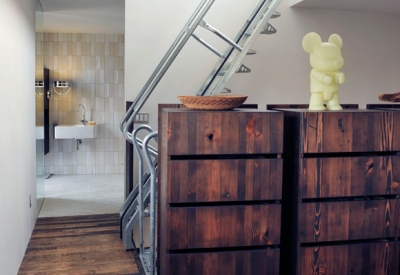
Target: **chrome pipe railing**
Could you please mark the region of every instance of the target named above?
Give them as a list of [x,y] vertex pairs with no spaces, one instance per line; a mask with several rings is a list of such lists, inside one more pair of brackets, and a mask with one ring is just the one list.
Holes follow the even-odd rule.
[[[158,132],[152,132],[145,137],[143,141],[143,152],[148,165],[151,176],[150,179],[150,246],[148,255],[147,259],[141,261],[149,264],[150,275],[155,275],[157,271],[156,270],[156,214],[157,184],[156,186],[157,173],[156,169],[152,164],[151,154],[148,149],[148,144],[150,140],[158,136]],[[138,254],[141,258],[146,255],[142,254]]]
[[[153,132],[152,128],[147,125],[141,125],[135,129],[132,133],[134,140],[133,144],[139,161],[138,170],[139,179],[138,182],[138,197],[139,219],[139,252],[144,252],[144,229],[143,225],[144,213],[144,202],[143,187],[144,183],[143,176],[143,157],[140,151],[144,148],[138,144],[139,139],[136,137],[139,131],[143,130],[147,130],[149,133]],[[147,150],[149,154],[151,154],[149,150]],[[149,167],[150,174],[151,176],[151,171]]]

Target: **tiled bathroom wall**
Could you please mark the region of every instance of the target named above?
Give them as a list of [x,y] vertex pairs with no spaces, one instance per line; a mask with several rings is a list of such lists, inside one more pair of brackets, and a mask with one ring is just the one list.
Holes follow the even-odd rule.
[[[124,35],[114,34],[82,34],[45,33],[36,36],[43,39],[43,66],[50,69],[50,125],[51,129],[50,152],[45,155],[45,173],[58,174],[85,174],[124,173],[125,142],[122,134],[119,129],[119,124],[125,112],[124,93]],[[74,139],[54,139],[52,125],[59,124],[80,124],[83,114],[82,108],[77,109],[78,104],[84,104],[86,111],[86,120],[96,122],[99,126],[99,136],[94,139],[84,139],[80,145]],[[52,84],[55,80],[72,82],[72,87],[69,93],[63,96],[54,93]]]

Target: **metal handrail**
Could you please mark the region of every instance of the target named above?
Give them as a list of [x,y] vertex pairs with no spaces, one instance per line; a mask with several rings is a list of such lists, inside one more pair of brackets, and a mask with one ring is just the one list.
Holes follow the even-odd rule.
[[[138,186],[138,196],[139,218],[139,238],[140,242],[139,251],[144,251],[143,240],[144,233],[143,224],[144,213],[143,190],[143,186],[144,182],[143,177],[143,157],[141,152],[139,150],[143,148],[143,144],[140,148],[138,141],[139,139],[135,136],[137,135],[139,131],[144,129],[149,131],[149,133],[153,132],[152,128],[150,126],[146,125],[142,125],[138,127],[131,133],[133,134],[134,140],[133,144],[139,161],[138,172],[139,177]],[[150,174],[151,176],[151,171],[149,167]],[[149,150],[148,151],[150,154]]]
[[152,132],[145,137],[143,141],[143,151],[144,155],[149,167],[150,175],[151,173],[150,182],[150,253],[149,257],[150,257],[149,261],[150,275],[156,275],[156,253],[155,248],[156,244],[155,237],[156,229],[155,231],[156,224],[155,220],[156,216],[156,186],[157,170],[153,167],[150,153],[148,149],[148,144],[151,139],[158,137],[158,132]]
[[[149,152],[152,156],[157,157],[158,155],[158,150],[150,145],[148,145],[149,149]],[[137,137],[136,136],[136,141],[140,149],[144,148],[142,147],[143,145],[143,141]],[[152,129],[151,131],[153,131]]]

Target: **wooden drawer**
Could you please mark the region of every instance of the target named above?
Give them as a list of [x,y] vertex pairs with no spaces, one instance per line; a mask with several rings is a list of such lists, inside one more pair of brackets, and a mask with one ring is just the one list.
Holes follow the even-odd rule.
[[161,115],[162,127],[160,131],[167,134],[162,138],[162,147],[166,149],[168,155],[189,155],[236,154],[251,154],[282,153],[283,147],[283,114],[279,112],[244,109],[229,111],[203,111],[183,109],[161,109]]
[[277,204],[269,205],[255,205],[235,206],[171,208],[167,210],[167,249],[171,250],[178,249],[209,248],[226,247],[255,246],[271,245],[280,243],[280,236],[281,206]]
[[376,200],[314,203],[302,203],[299,207],[299,243],[307,243],[329,241],[354,240],[396,237],[400,237],[400,203],[399,199],[392,199],[388,200]]
[[400,192],[400,156],[376,156],[372,157],[312,158],[302,159],[300,181],[300,187],[299,194],[301,198],[324,198],[331,197],[360,196],[399,194]]
[[300,139],[302,144],[300,150],[303,153],[357,152],[392,151],[396,151],[400,150],[400,127],[394,127],[400,120],[400,112],[391,112],[367,110],[354,110],[348,111],[344,110],[339,112],[303,112],[300,120],[301,128]]
[[239,160],[204,160],[168,161],[168,186],[167,203],[186,202],[204,202],[227,201],[275,200],[280,200],[282,191],[282,159],[243,159]]
[[370,275],[399,275],[399,259],[400,247],[399,242],[383,242],[360,244],[356,244],[329,246],[313,247],[301,247],[299,250],[299,265],[298,274],[305,275],[337,275],[341,274]]
[[162,270],[160,274],[177,275],[206,275],[251,275],[256,274],[275,275],[279,275],[279,249],[268,249],[266,250],[234,251],[226,252],[195,253],[193,254],[167,254],[167,268],[168,272]]

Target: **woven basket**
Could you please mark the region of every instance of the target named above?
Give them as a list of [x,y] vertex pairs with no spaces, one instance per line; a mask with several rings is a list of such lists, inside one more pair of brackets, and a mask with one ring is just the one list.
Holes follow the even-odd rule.
[[229,110],[233,109],[242,105],[247,98],[247,96],[239,95],[219,95],[217,96],[178,96],[179,100],[188,108],[202,110]]

